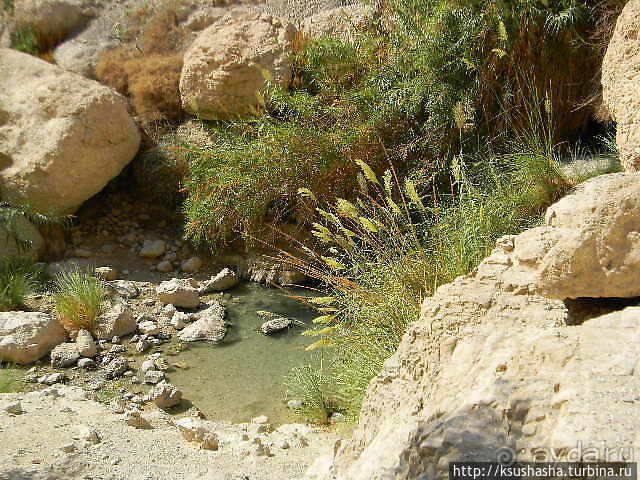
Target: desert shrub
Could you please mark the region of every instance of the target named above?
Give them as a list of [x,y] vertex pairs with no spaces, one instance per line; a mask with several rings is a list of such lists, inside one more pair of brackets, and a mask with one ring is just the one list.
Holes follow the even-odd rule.
[[42,279],[42,272],[32,264],[24,261],[13,258],[4,258],[0,263],[0,311],[13,311],[25,308],[25,299],[37,289]]
[[76,270],[62,273],[56,278],[55,307],[60,321],[67,331],[74,332],[83,329],[93,332],[96,326],[96,321],[102,310],[103,301],[105,294],[105,286],[103,281],[81,270]]
[[140,120],[146,123],[161,121],[174,121],[180,118],[182,114],[179,90],[179,82],[182,65],[182,55],[168,55],[152,53],[143,55],[138,52],[127,47],[119,47],[102,54],[96,67],[96,75],[99,80],[117,90],[121,93],[130,96],[133,107]]

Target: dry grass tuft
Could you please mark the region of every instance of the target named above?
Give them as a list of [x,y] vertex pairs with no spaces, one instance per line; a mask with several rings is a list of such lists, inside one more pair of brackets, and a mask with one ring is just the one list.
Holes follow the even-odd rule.
[[56,309],[60,322],[68,332],[75,333],[82,329],[94,332],[97,319],[102,311],[102,304],[105,293],[105,285],[100,279],[81,271],[64,272],[56,278],[56,291],[55,295]]
[[133,107],[142,122],[147,123],[164,120],[169,121],[178,120],[182,115],[179,90],[179,82],[182,65],[182,55],[165,56],[160,54],[136,55],[123,46],[102,55],[96,69],[96,74],[98,79],[123,94],[130,96]]

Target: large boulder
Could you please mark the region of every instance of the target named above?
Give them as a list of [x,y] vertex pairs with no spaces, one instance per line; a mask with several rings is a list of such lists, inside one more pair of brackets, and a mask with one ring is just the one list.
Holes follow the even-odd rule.
[[0,191],[4,199],[14,203],[27,205],[34,210],[47,214],[58,215],[73,213],[83,202],[98,192],[127,165],[137,152],[140,141],[138,129],[129,114],[123,97],[104,86],[39,59],[10,49],[0,49],[0,174]]
[[197,320],[182,330],[178,335],[181,340],[186,342],[201,341],[219,341],[223,340],[226,334],[227,330],[226,324],[224,320],[225,314],[224,307],[218,302],[213,302],[208,308],[197,314]]
[[32,363],[45,355],[54,347],[64,342],[67,337],[67,333],[57,319],[53,316],[45,313],[35,312],[0,312],[0,360],[24,364]]
[[635,171],[640,170],[640,91],[638,87],[640,80],[640,71],[637,67],[640,57],[640,37],[638,33],[640,26],[640,0],[630,0],[623,9],[617,20],[614,31],[603,60],[601,81],[603,89],[603,100],[605,106],[617,124],[617,143],[620,154],[622,166],[628,171]]
[[[473,272],[439,288],[423,302],[420,320],[409,326],[396,353],[385,362],[382,372],[369,383],[354,436],[341,445],[334,458],[317,462],[306,478],[353,480],[377,478],[413,479],[418,471],[432,478],[444,477],[450,461],[543,460],[597,460],[622,461],[640,446],[636,433],[640,427],[639,376],[640,307],[618,297],[640,295],[640,210],[637,206],[640,174],[616,174],[600,177],[583,185],[571,196],[548,208],[546,225],[499,239],[492,254]],[[567,297],[616,297],[604,300],[596,298],[562,301]],[[613,452],[602,445],[622,447]]]
[[210,26],[199,35],[186,53],[180,80],[181,99],[184,110],[203,119],[224,120],[255,115],[260,111],[268,94],[267,87],[269,83],[287,87],[292,79],[291,55],[296,30],[292,25],[272,16],[264,14],[259,16],[228,19]]

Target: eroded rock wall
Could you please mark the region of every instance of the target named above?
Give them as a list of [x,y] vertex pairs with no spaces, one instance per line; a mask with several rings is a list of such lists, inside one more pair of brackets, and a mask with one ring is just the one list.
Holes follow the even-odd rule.
[[474,272],[440,288],[424,302],[420,320],[409,327],[396,354],[386,362],[383,371],[369,384],[360,419],[351,439],[343,443],[333,460],[321,458],[308,473],[308,478],[357,479],[429,479],[445,476],[450,460],[494,460],[516,455],[521,459],[579,459],[622,460],[640,445],[639,354],[636,346],[640,336],[640,306],[631,306],[592,318],[569,322],[570,312],[563,300],[567,297],[634,297],[640,293],[640,266],[637,261],[640,244],[640,211],[634,203],[640,196],[640,174],[614,174],[593,179],[548,210],[545,224],[518,235],[500,238],[494,251]]

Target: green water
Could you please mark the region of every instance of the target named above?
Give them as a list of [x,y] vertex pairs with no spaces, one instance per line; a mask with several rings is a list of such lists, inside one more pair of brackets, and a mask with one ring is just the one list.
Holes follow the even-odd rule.
[[262,321],[255,313],[259,310],[266,310],[308,323],[318,314],[300,302],[285,295],[291,293],[309,295],[308,291],[287,291],[263,287],[256,284],[242,284],[228,294],[219,297],[226,308],[228,321],[232,324],[223,342],[218,344],[207,342],[197,342],[189,344],[188,348],[172,359],[173,362],[185,362],[189,368],[168,373],[169,380],[183,391],[184,397],[205,413],[211,419],[234,422],[246,422],[259,415],[267,415],[272,423],[283,423],[295,421],[297,417],[287,408],[283,380],[291,367],[311,363],[312,355],[303,349],[314,340],[300,335],[304,327],[294,326],[286,330],[267,337],[259,331]]

